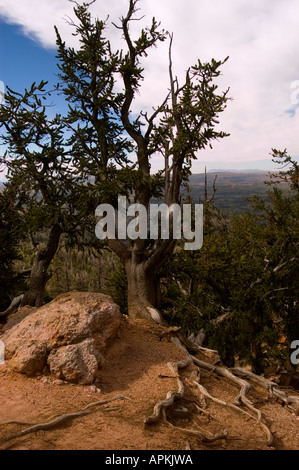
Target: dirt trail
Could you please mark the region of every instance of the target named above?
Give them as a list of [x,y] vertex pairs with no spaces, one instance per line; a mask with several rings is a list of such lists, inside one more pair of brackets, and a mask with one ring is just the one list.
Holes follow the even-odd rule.
[[[208,449],[264,449],[299,450],[299,418],[276,399],[269,397],[268,391],[253,386],[247,396],[262,413],[264,422],[270,429],[274,437],[274,442],[270,447],[265,445],[265,434],[256,420],[206,399],[206,408],[201,408],[203,404],[198,390],[190,379],[191,366],[180,373],[185,387],[185,399],[176,405],[183,406],[185,410],[182,415],[177,411],[168,416],[170,424],[184,428],[201,430],[207,437],[227,430],[229,437],[210,444],[204,443],[199,439],[160,422],[149,426],[144,426],[144,418],[152,414],[155,404],[166,397],[169,390],[177,391],[177,382],[166,363],[186,360],[186,353],[171,342],[163,327],[139,320],[124,319],[118,333],[106,352],[106,364],[101,370],[99,381],[95,387],[65,384],[48,377],[27,378],[21,375],[7,371],[5,366],[0,366],[0,423],[16,420],[31,423],[49,422],[55,416],[79,411],[90,403],[112,398],[121,393],[132,400],[119,400],[95,408],[88,414],[67,422],[54,429],[36,432],[1,443],[0,449],[61,450],[184,450],[188,447],[193,450]],[[240,389],[226,378],[202,370],[200,383],[214,396],[225,401],[233,401]],[[17,433],[29,425],[0,424],[0,438]],[[200,353],[199,358],[208,362],[209,358]]]

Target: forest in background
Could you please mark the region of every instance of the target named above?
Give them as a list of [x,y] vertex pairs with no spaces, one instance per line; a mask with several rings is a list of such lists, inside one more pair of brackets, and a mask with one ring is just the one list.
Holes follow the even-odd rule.
[[[289,368],[296,368],[290,361],[291,343],[299,337],[298,306],[299,282],[298,255],[299,229],[298,167],[293,161],[287,171],[269,175],[263,173],[258,175],[223,173],[218,186],[212,187],[213,173],[206,189],[204,183],[205,175],[191,175],[189,193],[184,196],[205,204],[204,244],[200,251],[185,252],[179,245],[160,274],[162,289],[161,311],[168,323],[181,327],[186,334],[199,334],[205,346],[218,349],[225,364],[232,366],[239,360],[243,364],[250,364],[255,371],[261,373],[274,364]],[[74,290],[107,293],[120,305],[122,313],[127,314],[127,283],[125,270],[117,257],[110,250],[103,246],[99,249],[92,246],[72,246],[62,242],[50,266],[51,275],[47,283],[45,300],[50,301],[60,294]],[[29,276],[34,256],[32,246],[26,237],[18,236],[19,242],[12,245],[1,225],[2,247],[4,238],[11,252],[11,259],[6,259],[7,272],[2,275],[1,291],[2,309],[6,308],[12,299],[28,288]],[[219,206],[215,197],[218,192],[219,198],[224,198],[227,209]],[[13,226],[6,226],[6,231],[14,231]],[[236,198],[239,202],[238,209],[234,211]],[[243,185],[243,190],[238,194],[238,188]]]
[[[224,364],[231,366],[237,360],[249,365],[259,374],[274,362],[288,368],[297,366],[290,361],[291,346],[299,337],[298,306],[299,269],[298,256],[299,234],[299,164],[284,150],[272,150],[272,157],[281,169],[268,180],[268,188],[264,183],[240,185],[240,177],[236,183],[222,184],[224,177],[197,183],[190,168],[202,150],[228,135],[216,126],[229,101],[228,90],[220,92],[215,82],[222,66],[228,59],[197,63],[188,69],[183,83],[179,84],[173,70],[171,51],[173,36],[160,28],[156,19],[133,40],[130,25],[139,18],[137,0],[129,0],[127,13],[116,27],[124,41],[124,50],[113,51],[105,35],[106,22],[91,16],[88,4],[74,6],[77,24],[71,24],[81,43],[79,50],[68,48],[56,28],[60,83],[58,88],[70,105],[67,116],[48,117],[48,104],[53,98],[53,91],[47,89],[47,82],[35,83],[22,94],[7,88],[4,105],[0,109],[1,144],[8,148],[0,163],[8,168],[8,182],[0,196],[0,310],[4,311],[15,296],[22,294],[22,304],[38,307],[63,292],[74,290],[102,291],[111,295],[124,313],[134,318],[145,318],[177,325],[187,334],[200,332],[206,346],[218,349]],[[167,205],[182,203],[201,202],[204,206],[204,245],[199,251],[186,251],[174,238],[151,240],[138,238],[134,240],[106,239],[104,244],[95,237],[95,209],[100,202],[116,206],[118,195],[123,195],[148,208],[151,200],[161,200]],[[165,100],[149,114],[142,111],[137,115],[131,111],[143,80],[143,63],[150,49],[165,40],[169,40],[169,83],[165,87]],[[151,158],[158,155],[165,161],[164,170],[151,174]],[[233,197],[227,207],[228,189]]]

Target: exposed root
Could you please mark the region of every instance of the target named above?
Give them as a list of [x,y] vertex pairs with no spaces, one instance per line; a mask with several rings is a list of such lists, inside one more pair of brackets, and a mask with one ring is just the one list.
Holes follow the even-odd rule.
[[218,351],[205,348],[197,345],[188,339],[182,334],[178,331],[177,336],[178,337],[173,337],[172,340],[177,346],[193,354],[199,353],[199,352],[203,353],[207,356],[214,359],[216,363],[221,362],[220,357]]
[[185,450],[190,451],[191,450],[191,446],[189,442],[190,441],[186,441],[186,445]]
[[[299,396],[288,395],[274,382],[244,369],[238,367],[229,369],[215,365],[221,361],[217,351],[207,349],[200,347],[183,337],[180,333],[176,338],[172,338],[172,341],[179,347],[184,350],[189,354],[203,353],[209,357],[215,360],[214,365],[201,361],[193,356],[192,357],[197,360],[197,365],[204,368],[212,373],[215,372],[220,375],[226,376],[236,383],[243,387],[236,376],[247,379],[252,383],[260,386],[269,391],[270,395],[276,397],[286,404],[286,406],[299,416]],[[259,420],[260,418],[259,410],[253,407],[249,400],[246,398],[246,387],[251,386],[247,381],[245,387],[245,388],[241,388],[241,392],[236,401],[244,404],[258,415]]]
[[159,324],[163,324],[163,320],[161,315],[159,311],[156,309],[152,307],[146,307],[147,312],[150,318],[155,322]]
[[299,396],[289,396],[274,382],[270,380],[263,377],[257,375],[249,371],[239,368],[231,368],[232,372],[237,375],[248,378],[252,382],[256,384],[269,391],[270,395],[278,398],[284,403],[293,411],[299,416]]
[[206,369],[215,371],[219,375],[221,375],[227,378],[241,387],[240,392],[235,400],[235,405],[243,404],[249,409],[254,412],[257,416],[258,421],[261,421],[262,417],[260,410],[254,407],[254,406],[246,396],[247,393],[251,387],[250,383],[244,380],[237,377],[229,370],[223,367],[213,366],[205,362],[201,361],[194,357],[193,356],[194,363],[197,365]]
[[[68,414],[63,414],[52,420],[48,422],[44,423],[35,424],[31,424],[30,427],[24,429],[18,433],[7,436],[0,439],[0,444],[16,438],[36,432],[41,431],[45,431],[50,430],[76,418],[89,414],[91,409],[98,407],[117,400],[132,400],[124,395],[118,395],[113,398],[101,401],[94,402],[87,405],[81,410],[77,412]],[[19,421],[9,421],[4,423],[0,423],[0,425],[11,424],[28,425],[28,423],[23,423]],[[110,408],[109,411],[113,411]]]
[[0,425],[1,426],[14,424],[12,425],[31,426],[32,426],[38,423],[33,423],[25,422],[17,420],[12,420],[11,421],[1,422]]
[[150,416],[145,418],[144,423],[147,424],[151,424],[156,423],[160,418],[166,424],[174,429],[186,434],[199,438],[202,442],[207,443],[212,443],[220,439],[225,439],[227,436],[227,431],[215,435],[211,435],[211,437],[206,436],[202,431],[198,430],[185,428],[174,425],[168,421],[166,414],[166,409],[172,406],[176,400],[180,399],[184,397],[184,386],[182,381],[179,376],[179,369],[187,368],[189,365],[193,364],[193,360],[191,356],[185,361],[174,363],[169,363],[167,364],[169,368],[175,375],[177,380],[178,388],[178,392],[172,391],[168,392],[166,398],[160,402],[155,405],[153,414]]
[[184,368],[188,367],[193,362],[191,357],[184,361],[176,363],[168,363],[167,365],[177,380],[178,388],[178,392],[172,391],[168,392],[165,399],[159,402],[155,405],[153,414],[150,416],[145,418],[144,421],[145,424],[152,424],[157,422],[161,417],[162,410],[167,408],[173,405],[174,401],[179,399],[184,396],[184,386],[179,376],[178,370]]
[[233,382],[240,386],[240,392],[236,398],[235,403],[225,402],[222,400],[217,399],[208,393],[208,392],[199,382],[199,380],[194,381],[194,384],[198,387],[201,392],[202,396],[208,398],[221,405],[229,407],[236,411],[246,415],[251,418],[256,419],[252,415],[244,410],[238,406],[242,403],[244,405],[255,414],[260,425],[266,434],[267,438],[266,445],[270,446],[273,442],[273,438],[272,434],[270,430],[262,420],[262,415],[260,411],[254,406],[246,396],[247,392],[250,390],[251,386],[248,382],[235,376],[232,372],[225,368],[224,367],[214,366],[208,363],[202,361],[193,356],[192,355],[193,362],[198,366],[215,372],[219,375],[226,377]]
[[[236,405],[232,403],[221,400],[211,395],[202,385],[197,382],[194,382],[200,391],[202,395],[218,404],[222,406],[228,407],[236,411],[253,419],[255,418],[252,415]],[[265,444],[270,446],[273,442],[273,437],[271,432],[267,426],[263,423],[261,419],[258,419],[260,425],[266,434],[267,436],[267,441],[265,441]],[[260,410],[255,410],[258,411]]]
[[[299,398],[294,396],[287,397],[285,392],[281,391],[276,384],[256,375],[241,369],[228,369],[220,365],[216,365],[218,361],[218,353],[209,349],[209,356],[216,359],[216,364],[207,363],[188,353],[187,349],[182,344],[180,340],[176,337],[171,340],[188,354],[187,361],[175,364],[168,364],[168,366],[173,373],[173,377],[177,379],[178,391],[171,391],[167,393],[166,398],[155,405],[153,414],[144,420],[145,424],[150,424],[158,422],[160,420],[169,426],[183,433],[197,437],[204,443],[211,443],[220,439],[230,439],[234,440],[239,439],[249,441],[252,439],[241,436],[228,436],[227,430],[209,437],[199,429],[190,429],[172,424],[167,420],[166,410],[172,406],[176,400],[184,399],[184,386],[179,374],[179,370],[187,367],[192,364],[198,368],[198,372],[192,371],[190,375],[189,384],[192,381],[200,393],[200,401],[203,407],[196,406],[197,410],[205,414],[210,418],[210,414],[206,411],[207,405],[206,400],[210,400],[222,406],[227,407],[255,421],[266,435],[266,441],[261,441],[264,445],[271,446],[273,443],[273,436],[269,428],[265,423],[261,411],[248,399],[247,395],[252,386],[250,382],[260,385],[269,390],[272,395],[278,397],[293,409],[289,404],[294,404],[299,410]],[[205,387],[200,382],[200,370],[203,369],[221,376],[225,377],[238,386],[240,390],[238,394],[232,402],[227,402],[211,395]],[[200,350],[195,345],[195,349]]]
[[176,426],[167,421],[167,425],[173,428],[174,429],[186,434],[196,437],[202,442],[205,443],[213,443],[218,440],[222,440],[227,438],[228,434],[226,430],[222,433],[218,433],[209,437],[207,436],[202,432],[198,430],[190,429]]

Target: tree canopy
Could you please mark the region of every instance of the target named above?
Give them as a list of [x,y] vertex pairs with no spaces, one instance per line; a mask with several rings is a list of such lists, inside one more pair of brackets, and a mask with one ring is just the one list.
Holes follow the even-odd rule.
[[[226,108],[228,91],[219,94],[214,80],[219,76],[221,66],[225,61],[198,62],[187,70],[184,83],[180,84],[174,75],[171,55],[172,37],[161,28],[154,17],[150,26],[141,30],[139,37],[133,39],[130,29],[131,23],[137,19],[137,0],[130,0],[127,15],[121,18],[120,25],[115,25],[124,40],[124,49],[114,52],[106,35],[106,22],[92,18],[88,4],[76,5],[74,11],[78,23],[72,23],[81,45],[78,50],[66,46],[56,28],[60,74],[63,91],[69,103],[67,121],[71,134],[70,143],[77,169],[92,181],[90,188],[94,195],[95,207],[101,202],[116,203],[118,195],[123,195],[148,208],[152,197],[159,197],[168,205],[180,202],[181,185],[188,177],[193,159],[197,159],[197,153],[215,140],[227,136],[224,132],[216,130],[218,115]],[[106,239],[107,244],[119,257],[124,265],[128,280],[128,293],[129,315],[160,318],[156,309],[159,305],[159,270],[175,247],[175,241],[170,236],[168,240],[142,240],[138,238],[130,245],[120,240]],[[170,42],[169,55],[169,84],[165,84],[165,100],[156,106],[151,115],[141,110],[137,115],[132,113],[132,105],[142,84],[144,69],[142,61],[147,58],[149,50],[168,38]],[[164,159],[164,169],[155,174],[151,173],[151,159],[159,155]]]

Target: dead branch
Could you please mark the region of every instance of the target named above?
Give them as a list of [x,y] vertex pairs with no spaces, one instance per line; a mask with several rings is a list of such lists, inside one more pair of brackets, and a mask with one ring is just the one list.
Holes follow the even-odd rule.
[[23,300],[24,294],[22,294],[19,296],[14,298],[11,303],[9,307],[4,311],[2,312],[0,312],[0,317],[4,317],[9,315],[15,312],[21,304],[22,300]]
[[208,190],[207,175],[206,166],[205,168],[205,181],[204,188],[205,186],[204,195],[204,205],[206,206],[210,204],[210,203],[214,201],[216,192],[217,191],[216,184],[217,178],[217,174],[215,175],[213,183],[213,190],[212,195],[209,199],[208,196]]
[[[101,401],[94,402],[87,405],[80,411],[68,414],[64,414],[59,416],[53,420],[47,422],[36,424],[30,425],[30,427],[24,429],[18,433],[7,436],[0,439],[0,444],[16,438],[36,432],[41,431],[45,431],[50,430],[67,422],[76,418],[89,414],[91,409],[100,406],[104,405],[113,401],[120,400],[132,400],[124,395],[118,395],[113,398]],[[24,423],[12,421],[9,421],[1,424],[28,424]]]

